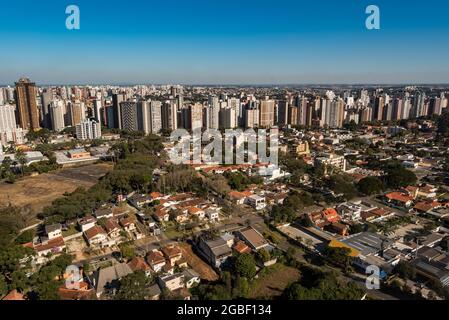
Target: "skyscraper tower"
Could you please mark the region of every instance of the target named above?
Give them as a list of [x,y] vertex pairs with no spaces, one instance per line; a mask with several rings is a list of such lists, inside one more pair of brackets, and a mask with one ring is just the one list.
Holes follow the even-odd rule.
[[52,125],[51,120],[50,106],[53,99],[53,94],[51,88],[47,88],[42,92],[41,99],[42,106],[41,115],[41,123],[42,127],[47,128],[51,128]]
[[21,128],[27,130],[40,130],[39,119],[39,114],[36,101],[36,85],[27,78],[22,78],[17,82],[15,83],[16,87],[15,93],[15,97],[17,109],[17,114],[18,122]]
[[259,124],[260,126],[265,128],[269,128],[275,125],[275,101],[273,100],[266,99],[262,101],[261,102],[259,110],[259,119],[260,117]]
[[123,94],[113,94],[112,99],[112,103],[113,117],[110,122],[110,127],[115,128],[123,129],[122,126],[123,120],[122,122],[121,115],[122,113],[120,107],[121,109],[121,103],[125,101],[125,95]]

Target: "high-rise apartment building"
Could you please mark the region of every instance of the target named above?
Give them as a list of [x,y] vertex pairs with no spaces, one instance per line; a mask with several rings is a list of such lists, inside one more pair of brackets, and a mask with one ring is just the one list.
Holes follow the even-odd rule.
[[384,96],[379,96],[377,97],[376,97],[374,105],[374,120],[382,121],[383,119],[385,103],[385,99]]
[[280,126],[285,126],[289,124],[289,120],[288,116],[289,112],[289,104],[287,100],[280,100],[278,104],[278,117],[277,124]]
[[209,112],[208,110],[209,124],[209,128],[214,129],[218,129],[219,127],[220,107],[219,98],[216,96],[209,96],[208,99],[208,106]]
[[94,117],[97,122],[98,123],[102,123],[102,108],[103,108],[102,104],[102,100],[100,99],[95,99],[93,102],[93,109]]
[[51,128],[51,121],[50,106],[53,99],[53,93],[51,88],[47,88],[45,89],[44,89],[41,95],[41,126],[45,128]]
[[86,110],[84,102],[77,100],[76,101],[72,101],[68,103],[68,111],[69,115],[70,123],[71,126],[75,126],[80,123],[86,119]]
[[248,128],[255,128],[259,127],[259,110],[254,108],[250,109],[246,109],[245,112],[245,127]]
[[101,138],[101,124],[94,120],[92,120],[87,119],[76,125],[76,133],[77,139],[82,140],[90,140],[97,139]]
[[192,105],[185,109],[184,118],[184,128],[187,129],[192,130],[192,131],[199,128],[202,128],[203,124],[203,108],[202,104],[198,103],[196,103]]
[[133,131],[139,131],[139,113],[136,101],[124,101],[126,102],[121,102],[119,106],[120,112],[119,119],[120,117],[121,121],[120,128],[124,130]]
[[64,110],[65,112],[65,102],[62,100],[57,99],[59,100],[53,100],[50,105],[50,110],[51,126],[54,131],[60,131],[64,129],[65,127]]
[[236,111],[234,108],[228,107],[220,109],[220,128],[227,129],[231,129],[237,127],[236,116]]
[[259,124],[260,127],[268,128],[274,126],[275,124],[275,101],[266,99],[260,102],[259,115],[260,119]]
[[17,144],[21,144],[25,142],[25,136],[28,130],[24,130],[17,126],[15,114],[16,106],[7,104],[8,105],[0,105],[0,140],[1,144],[6,145],[12,142]]
[[36,87],[35,83],[26,78],[22,78],[17,82],[15,84],[16,88],[15,93],[15,98],[17,109],[17,114],[18,122],[20,127],[26,130],[36,130],[40,129],[39,118],[39,114],[36,100],[37,96]]
[[159,133],[162,129],[162,103],[158,101],[145,101],[143,100],[138,102],[138,114],[139,130],[144,131],[146,135],[151,133],[155,134]]
[[125,101],[126,99],[124,94],[113,94],[112,97],[112,107],[113,117],[110,118],[108,123],[108,127],[111,128],[116,128],[123,129],[122,126],[123,120],[122,122],[121,115],[122,113],[120,109],[121,105],[121,103]]
[[177,129],[178,127],[178,119],[177,114],[178,116],[177,108],[177,104],[176,100],[169,100],[164,103],[161,108],[162,121],[162,130],[167,131],[172,131]]

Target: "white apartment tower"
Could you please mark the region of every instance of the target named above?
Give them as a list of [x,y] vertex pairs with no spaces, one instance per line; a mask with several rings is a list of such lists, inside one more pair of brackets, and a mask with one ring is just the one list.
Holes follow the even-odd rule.
[[92,140],[101,138],[101,124],[94,120],[92,120],[87,119],[76,125],[76,133],[77,139],[82,140]]

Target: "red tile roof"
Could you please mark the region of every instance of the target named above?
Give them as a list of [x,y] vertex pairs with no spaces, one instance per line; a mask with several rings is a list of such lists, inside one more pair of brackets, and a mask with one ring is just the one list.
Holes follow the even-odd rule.
[[107,233],[109,233],[115,230],[116,229],[120,229],[120,226],[118,224],[115,219],[109,219],[105,222],[105,226],[104,226]]
[[103,229],[103,228],[97,225],[89,229],[84,232],[86,236],[89,240],[100,234],[102,234],[106,235],[106,233]]
[[154,251],[152,251],[147,254],[146,259],[147,260],[149,264],[158,264],[164,262],[165,262],[165,260],[164,256],[161,251],[156,250]]
[[134,257],[128,264],[128,265],[132,271],[136,271],[140,270],[142,271],[146,271],[150,270],[150,267],[142,257]]
[[65,243],[63,237],[58,237],[48,241],[45,243],[37,245],[34,248],[37,252],[44,251],[55,248],[62,247],[66,244]]
[[163,254],[168,258],[170,258],[170,259],[178,256],[182,256],[182,251],[178,246],[174,245],[170,245],[170,246],[163,247],[162,250]]
[[406,203],[413,200],[413,197],[406,195],[405,195],[400,192],[393,192],[386,195],[386,197],[390,200],[398,201],[399,202]]
[[13,301],[20,301],[25,300],[23,294],[18,292],[18,291],[14,289],[5,296],[2,300],[8,301],[6,300]]
[[242,241],[239,241],[235,244],[234,249],[234,250],[241,254],[244,253],[249,253],[251,252],[251,248],[248,246]]

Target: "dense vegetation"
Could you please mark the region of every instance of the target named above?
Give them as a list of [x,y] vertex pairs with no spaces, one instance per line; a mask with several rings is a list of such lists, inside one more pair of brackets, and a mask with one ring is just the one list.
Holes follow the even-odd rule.
[[133,190],[149,191],[152,187],[152,173],[154,168],[160,165],[161,160],[158,155],[162,151],[163,147],[159,137],[155,136],[149,136],[143,139],[135,141],[131,140],[126,143],[120,143],[114,147],[118,160],[113,170],[99,181],[96,185],[87,190],[83,188],[78,188],[73,192],[64,196],[54,201],[51,206],[45,208],[39,217],[45,219],[50,222],[62,222],[68,219],[72,219],[84,216],[108,201],[112,200],[115,195],[131,192]]
[[314,200],[310,194],[306,192],[292,192],[284,201],[282,205],[277,205],[273,206],[270,215],[271,219],[276,223],[280,223],[291,222],[295,221],[300,213],[301,209],[303,209],[314,204]]
[[324,272],[316,268],[302,267],[301,270],[302,276],[300,281],[294,283],[284,290],[283,298],[291,300],[359,300],[364,296],[364,291],[358,287],[355,283],[351,282],[347,283],[342,283],[335,274]]
[[33,233],[26,232],[18,237],[19,231],[25,224],[24,216],[21,210],[11,207],[0,209],[0,296],[10,291],[15,289],[28,295],[29,299],[58,299],[57,288],[63,283],[60,277],[64,272],[66,268],[72,261],[72,257],[68,255],[61,255],[44,266],[30,277],[25,274],[33,269],[29,258],[35,254],[32,249],[16,244],[15,242],[22,243],[31,238]]
[[226,172],[224,175],[227,180],[230,187],[234,190],[240,191],[244,191],[248,186],[252,184],[256,184],[257,185],[262,184],[263,180],[260,176],[249,176],[241,172]]

